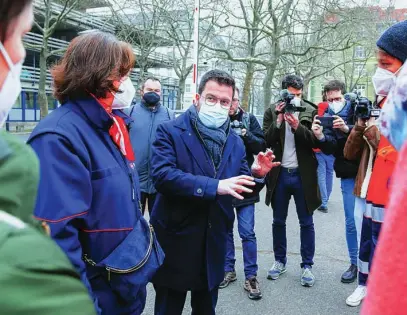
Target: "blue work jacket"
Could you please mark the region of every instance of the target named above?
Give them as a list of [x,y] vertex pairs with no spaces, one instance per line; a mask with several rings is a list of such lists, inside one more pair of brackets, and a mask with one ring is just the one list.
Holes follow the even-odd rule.
[[[153,146],[152,165],[152,176],[158,193],[150,221],[153,225],[160,243],[166,255],[163,265],[152,280],[155,284],[183,291],[187,290],[212,289],[218,286],[223,279],[226,248],[227,233],[232,226],[234,218],[234,212],[232,204],[232,197],[228,195],[217,195],[217,189],[220,180],[242,175],[251,175],[245,156],[245,148],[243,142],[237,134],[229,131],[220,164],[217,171],[214,170],[213,163],[195,129],[192,112],[195,108],[191,108],[171,122],[164,123],[158,127],[156,139]],[[254,195],[263,185],[257,184]]]
[[[40,122],[31,135],[28,141],[39,157],[40,163],[40,186],[34,215],[37,219],[49,223],[51,231],[51,236],[64,251],[78,271],[94,300],[96,308],[100,308],[102,314],[135,314],[137,308],[141,313],[145,303],[145,286],[148,280],[136,279],[146,283],[141,286],[132,284],[138,274],[109,275],[103,268],[92,267],[90,262],[98,263],[110,255],[130,235],[137,238],[132,232],[135,226],[142,223],[143,218],[139,209],[139,182],[134,163],[130,163],[122,154],[109,135],[109,129],[113,122],[103,107],[93,97],[65,103]],[[113,112],[121,116],[128,125],[131,119],[119,110]],[[130,264],[138,264],[136,255],[130,257]],[[131,253],[134,248],[129,247],[127,252]],[[138,296],[139,290],[144,291]]]

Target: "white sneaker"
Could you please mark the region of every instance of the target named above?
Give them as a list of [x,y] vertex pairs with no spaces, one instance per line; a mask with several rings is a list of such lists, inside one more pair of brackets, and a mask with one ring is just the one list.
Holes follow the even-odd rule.
[[362,301],[366,296],[367,292],[367,287],[362,285],[359,285],[355,290],[346,300],[346,304],[349,306],[354,307],[359,306]]

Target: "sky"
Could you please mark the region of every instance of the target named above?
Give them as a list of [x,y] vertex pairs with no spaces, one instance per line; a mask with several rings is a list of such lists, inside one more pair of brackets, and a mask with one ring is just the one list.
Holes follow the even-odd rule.
[[[395,8],[407,8],[407,1],[405,0],[391,0],[392,3],[394,3]],[[390,1],[388,0],[371,0],[372,2],[373,3],[378,4],[385,7],[389,5]]]

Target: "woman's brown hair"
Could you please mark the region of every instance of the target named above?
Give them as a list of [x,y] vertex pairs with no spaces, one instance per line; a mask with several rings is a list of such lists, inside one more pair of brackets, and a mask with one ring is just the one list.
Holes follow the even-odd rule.
[[54,82],[54,95],[62,104],[69,99],[77,99],[89,96],[89,94],[93,94],[97,98],[105,98],[107,92],[112,91],[117,92],[117,86],[116,82],[128,74],[130,70],[134,67],[135,59],[134,54],[130,45],[120,41],[113,35],[97,31],[92,32],[81,35],[72,40],[68,47],[66,52],[62,59],[51,71]]

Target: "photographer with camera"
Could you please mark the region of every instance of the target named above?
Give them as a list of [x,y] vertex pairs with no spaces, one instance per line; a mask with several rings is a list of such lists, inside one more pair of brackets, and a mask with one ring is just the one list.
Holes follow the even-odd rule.
[[286,221],[290,199],[294,197],[301,230],[301,251],[302,261],[301,265],[302,271],[301,282],[303,286],[310,287],[314,285],[315,278],[312,272],[313,259],[315,250],[315,235],[313,219],[313,212],[321,205],[321,201],[317,177],[317,163],[313,149],[319,147],[322,142],[325,146],[324,150],[329,153],[329,148],[334,146],[331,135],[326,134],[325,140],[319,143],[311,130],[313,119],[316,114],[316,106],[302,99],[303,80],[295,75],[286,75],[282,82],[281,100],[265,111],[263,129],[265,135],[267,147],[272,148],[277,161],[281,161],[281,167],[274,168],[268,175],[267,186],[266,205],[272,205],[273,213],[273,247],[275,255],[275,263],[268,273],[268,279],[275,280],[286,271],[287,251],[286,228]]
[[[255,220],[254,211],[255,213],[255,203],[259,202],[259,194],[243,200],[233,199],[233,205],[235,208],[239,234],[242,241],[245,279],[244,288],[248,293],[249,298],[255,300],[261,299],[262,296],[257,278],[258,265],[257,264],[257,242],[254,230]],[[246,159],[250,168],[253,164],[254,160],[254,156],[265,150],[265,144],[264,135],[258,121],[254,115],[244,111],[240,106],[239,89],[235,87],[235,94],[229,111],[229,115],[231,123],[231,130],[238,134],[243,141],[246,151]],[[227,287],[232,282],[236,280],[235,263],[235,249],[233,235],[233,225],[228,233],[227,244],[227,248],[225,260],[225,275],[224,279],[219,286],[220,289]]]
[[[335,131],[336,147],[334,154],[335,159],[334,168],[336,175],[341,181],[341,186],[345,219],[347,245],[350,261],[350,267],[342,274],[341,281],[344,283],[351,283],[355,281],[357,277],[357,272],[358,242],[354,211],[355,205],[355,197],[353,193],[355,185],[355,180],[358,170],[359,165],[358,161],[345,159],[343,152],[347,139],[355,121],[354,114],[354,109],[356,105],[356,95],[352,93],[345,94],[345,85],[342,81],[336,80],[332,80],[325,85],[323,91],[323,95],[328,103],[328,107],[322,115],[315,117],[313,127],[314,135],[319,139],[324,138],[323,130],[329,128]],[[361,227],[361,220],[359,224]]]
[[[371,265],[384,216],[384,210],[388,201],[390,184],[394,167],[398,156],[397,150],[390,143],[380,132],[376,125],[376,119],[379,111],[371,107],[364,110],[361,106],[361,110],[355,110],[358,120],[349,137],[344,149],[344,154],[347,159],[360,160],[360,164],[356,180],[354,192],[356,196],[355,213],[363,213],[363,220],[360,238],[359,263],[359,284],[355,291],[345,300],[348,306],[358,306],[367,294],[366,286]],[[407,50],[405,49],[407,41],[407,20],[396,24],[385,31],[377,42],[378,49],[377,53],[378,67],[372,79],[377,96],[376,107],[381,108],[387,106],[386,101],[387,95],[394,84],[398,73],[407,58]]]

